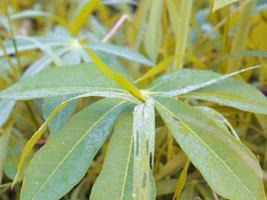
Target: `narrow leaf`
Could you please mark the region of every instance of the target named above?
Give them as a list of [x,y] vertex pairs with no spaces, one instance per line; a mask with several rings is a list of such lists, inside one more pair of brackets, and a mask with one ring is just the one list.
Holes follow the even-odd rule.
[[261,65],[257,66],[251,67],[239,71],[224,75],[219,74],[214,72],[201,70],[181,70],[177,72],[167,75],[162,76],[153,83],[148,94],[154,95],[165,96],[169,96],[186,95],[192,98],[200,99],[214,102],[233,107],[246,111],[265,114],[267,113],[267,100],[265,96],[256,89],[250,85],[242,81],[230,78],[232,76],[245,71],[252,69],[261,67]]
[[147,26],[145,37],[145,48],[148,55],[150,59],[154,62],[156,62],[158,55],[161,43],[162,35],[161,19],[162,13],[162,3],[164,3],[160,0],[154,0],[150,2],[151,10],[150,9],[149,20]]
[[132,119],[132,113],[124,112],[120,117],[116,123],[113,135],[109,143],[104,164],[102,170],[93,187],[90,197],[90,199],[95,200],[104,200],[108,199],[125,200],[132,200],[133,174],[132,175],[133,165],[133,151],[132,153],[133,145],[133,135],[132,126],[133,128]]
[[257,160],[247,147],[237,140],[215,123],[200,112],[187,104],[172,98],[165,98],[161,97],[156,99],[156,106],[161,116],[176,140],[192,162],[199,170],[208,183],[215,192],[227,199],[234,200],[238,199],[247,200],[265,199],[265,195],[263,187],[262,172]]
[[120,113],[126,106],[125,101],[116,99],[103,99],[89,106],[82,111],[72,117],[72,118],[66,125],[59,134],[52,138],[33,158],[26,170],[21,193],[21,200],[36,199],[40,200],[53,199],[59,199],[71,189],[75,185],[76,185],[85,174],[92,162],[94,157],[105,141],[115,120]]
[[92,43],[88,45],[89,48],[93,50],[96,50],[111,54],[124,58],[140,63],[146,65],[150,66],[154,66],[154,63],[147,58],[145,57],[141,54],[132,49],[125,47],[111,44],[99,43]]
[[132,94],[137,98],[142,101],[146,100],[145,99],[143,95],[135,85],[122,76],[112,71],[97,55],[91,50],[87,48],[86,50],[88,54],[89,54],[93,61],[99,68],[99,69],[109,77],[117,82],[120,86],[128,91]]
[[18,165],[17,172],[16,176],[13,182],[13,186],[16,183],[21,175],[22,168],[25,161],[27,157],[36,143],[41,137],[46,130],[50,122],[56,115],[59,112],[63,109],[70,103],[75,100],[80,98],[92,96],[97,96],[113,98],[120,98],[120,96],[124,99],[124,97],[120,95],[121,94],[120,93],[100,92],[90,92],[92,93],[87,93],[82,95],[76,96],[65,101],[64,101],[60,104],[53,110],[39,129],[35,133],[26,144],[24,148]]
[[133,134],[134,142],[134,166],[133,177],[134,175],[133,182],[134,182],[133,189],[133,195],[135,200],[144,199],[150,199],[150,191],[152,187],[150,179],[150,163],[153,163],[154,154],[155,132],[155,120],[154,107],[154,103],[153,99],[149,99],[146,103],[136,106],[134,110]]
[[72,34],[73,35],[77,35],[79,32],[82,26],[88,17],[94,10],[100,1],[101,0],[89,0],[81,9],[79,12],[75,17],[70,23],[69,25],[70,29],[70,31]]
[[186,180],[188,168],[190,163],[190,162],[188,158],[187,161],[178,179],[178,180],[175,191],[173,198],[173,200],[179,200],[180,198],[181,193],[184,187]]
[[138,83],[148,79],[154,76],[163,71],[168,67],[176,56],[174,55],[171,56],[165,59],[158,64],[154,67],[151,69],[141,77],[137,80],[136,79],[136,83]]
[[121,89],[119,85],[104,74],[100,71],[96,65],[92,64],[82,64],[80,65],[63,67],[51,69],[47,70],[36,75],[30,77],[26,77],[6,90],[0,92],[0,99],[14,99],[25,100],[35,98],[42,98],[47,97],[68,95],[72,95],[90,92],[101,91],[108,91],[126,93],[128,92],[122,89]]
[[226,118],[221,114],[215,110],[209,107],[202,106],[198,106],[194,108],[196,108],[200,111],[207,115],[207,117],[208,117],[217,123],[223,128],[227,131],[230,130],[234,137],[238,140],[240,140],[239,136],[238,135],[232,126]]

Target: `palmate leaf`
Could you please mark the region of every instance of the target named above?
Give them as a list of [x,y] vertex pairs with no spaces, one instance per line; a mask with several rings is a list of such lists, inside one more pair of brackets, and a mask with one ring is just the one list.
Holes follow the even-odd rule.
[[120,117],[116,123],[113,135],[109,143],[103,168],[92,189],[90,197],[91,200],[105,200],[109,199],[124,200],[132,200],[133,176],[133,129],[132,131],[133,124],[133,120],[132,113],[124,112]]
[[74,115],[70,121],[66,125],[59,134],[52,138],[33,158],[26,170],[21,193],[21,200],[37,200],[48,199],[55,200],[60,198],[72,188],[84,175],[92,162],[94,157],[105,141],[115,120],[120,113],[127,105],[126,100],[112,99],[103,99],[89,106],[79,113]]
[[255,67],[246,68],[240,71],[225,75],[223,75],[210,71],[187,69],[182,70],[169,74],[163,76],[154,81],[154,82],[150,87],[148,92],[150,95],[167,96],[173,96],[186,95],[191,98],[205,100],[237,108],[238,109],[251,112],[265,114],[267,113],[267,100],[265,96],[256,89],[250,85],[242,81],[231,78],[229,77],[235,74],[251,69],[261,67],[259,66],[253,66]]
[[129,93],[120,87],[116,82],[112,80],[104,74],[93,64],[83,64],[79,65],[69,66],[52,69],[47,70],[36,75],[31,77],[26,77],[6,90],[0,92],[0,99],[15,99],[24,100],[36,98],[42,98],[47,97],[79,94],[88,92],[97,91],[109,91],[114,92]]
[[234,138],[217,124],[209,118],[208,118],[196,109],[180,101],[167,97],[158,97],[156,100],[156,106],[161,116],[171,131],[174,137],[194,165],[199,169],[203,176],[214,191],[225,198],[233,200],[239,199],[246,200],[261,200],[265,199],[265,196],[263,187],[261,169],[256,159],[246,146]]

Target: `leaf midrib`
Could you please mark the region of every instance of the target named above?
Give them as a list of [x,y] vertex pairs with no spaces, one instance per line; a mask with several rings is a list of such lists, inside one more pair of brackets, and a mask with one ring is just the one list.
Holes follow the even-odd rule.
[[[247,186],[243,184],[241,180],[240,180],[238,176],[235,175],[235,174],[229,166],[210,148],[209,147],[206,142],[201,139],[190,127],[188,127],[186,123],[179,119],[180,122],[194,135],[195,135],[196,138],[213,154],[214,154],[215,157],[229,170],[242,186],[252,197],[252,198],[256,200],[256,198],[254,196],[247,187]],[[159,102],[157,100],[158,105],[162,107],[165,110],[171,115],[175,118],[176,118],[176,115],[172,112]]]
[[67,158],[73,151],[81,142],[88,134],[93,128],[95,128],[98,123],[102,120],[110,113],[118,107],[126,102],[125,100],[123,101],[120,102],[120,103],[113,107],[108,111],[93,124],[85,133],[78,141],[70,150],[67,154],[57,166],[55,170],[52,171],[52,172],[44,183],[36,193],[33,197],[32,200],[34,200],[40,191],[42,190],[59,168],[64,162]]

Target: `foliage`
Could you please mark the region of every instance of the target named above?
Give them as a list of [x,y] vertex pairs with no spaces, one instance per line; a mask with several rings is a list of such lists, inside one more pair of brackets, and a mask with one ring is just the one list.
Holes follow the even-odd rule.
[[248,0],[244,1],[230,0],[199,1],[187,0],[176,1],[146,0],[141,1],[127,0],[83,0],[79,1],[67,0],[63,2],[31,0],[2,0],[1,5],[0,23],[1,28],[0,73],[0,110],[0,199],[42,200],[49,199],[81,199],[104,200],[108,199],[121,200],[177,199],[186,200],[201,199],[262,200],[266,199],[265,184],[265,172],[267,165],[266,139],[267,107],[266,89],[267,71],[265,64],[267,47],[263,37],[267,30],[265,17],[267,5],[264,1]]

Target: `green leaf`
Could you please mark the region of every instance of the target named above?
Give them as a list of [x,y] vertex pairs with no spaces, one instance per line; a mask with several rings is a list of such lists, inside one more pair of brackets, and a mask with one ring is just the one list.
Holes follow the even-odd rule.
[[92,43],[87,46],[90,48],[90,49],[100,51],[118,56],[124,58],[140,63],[146,65],[150,66],[154,66],[154,63],[149,60],[149,59],[145,57],[141,54],[132,49],[125,47],[111,44],[99,43]]
[[109,199],[124,200],[132,200],[133,174],[133,151],[133,134],[132,127],[133,129],[132,117],[132,113],[123,113],[120,117],[116,123],[113,135],[109,143],[104,164],[102,170],[93,187],[91,192],[90,199],[95,200],[105,200]]
[[27,142],[21,156],[17,169],[17,174],[13,182],[13,185],[17,182],[21,174],[22,167],[25,160],[29,154],[36,143],[41,137],[47,128],[47,127],[50,122],[55,116],[59,112],[67,106],[68,106],[68,104],[77,99],[84,98],[82,97],[97,96],[113,98],[119,98],[126,99],[127,101],[131,100],[130,101],[132,100],[127,98],[129,97],[119,94],[121,93],[105,92],[99,92],[95,91],[97,92],[84,93],[86,94],[79,95],[62,102],[51,112],[45,121],[42,125]]
[[8,119],[10,115],[11,111],[12,113],[13,107],[14,107],[16,102],[12,100],[0,100],[0,111],[1,109],[0,116],[0,127],[2,127]]
[[[165,96],[171,96],[186,95],[192,98],[210,101],[229,106],[242,110],[256,113],[267,114],[267,100],[265,96],[255,88],[248,84],[243,81],[237,80],[229,77],[242,71],[234,72],[229,74],[223,75],[210,71],[198,70],[193,70],[185,69],[169,74],[163,76],[156,80],[149,89],[148,94],[154,95]],[[246,68],[241,71],[247,70],[254,68],[261,67],[259,66],[253,66],[255,67]]]
[[171,63],[176,56],[175,55],[171,55],[173,56],[170,56],[165,59],[156,65],[156,66],[152,68],[142,76],[138,79],[137,78],[136,83],[142,82],[143,81],[156,75],[161,72],[167,68],[170,63],[171,65]]
[[185,185],[186,180],[187,176],[187,173],[190,162],[188,158],[187,161],[178,179],[175,191],[173,198],[173,200],[178,199],[176,200],[180,199],[181,193]]
[[69,28],[72,35],[77,35],[79,32],[82,26],[88,17],[94,10],[97,6],[100,1],[101,0],[90,0],[82,7],[74,18],[69,24]]
[[133,180],[134,184],[133,187],[133,191],[134,199],[152,199],[150,191],[154,187],[154,183],[150,179],[150,174],[151,172],[150,165],[151,162],[153,166],[154,159],[155,133],[155,121],[154,100],[149,98],[145,103],[137,105],[134,110],[133,127],[134,149],[134,157],[133,155],[134,163]]
[[93,64],[82,64],[78,65],[56,68],[47,70],[36,75],[35,76],[27,77],[17,83],[6,90],[0,92],[0,99],[18,99],[23,100],[35,98],[40,98],[56,96],[61,96],[74,94],[78,94],[90,92],[100,91],[109,91],[116,92],[127,93],[127,91],[123,90],[118,84],[109,78],[99,70],[97,66]]
[[103,99],[89,106],[77,114],[75,114],[58,135],[52,138],[33,158],[26,170],[21,195],[21,200],[35,199],[42,200],[48,199],[55,200],[60,198],[70,190],[75,185],[76,185],[85,174],[92,162],[94,157],[105,141],[115,120],[120,113],[127,105],[124,100],[112,99]]
[[226,118],[221,114],[215,110],[209,107],[203,106],[196,106],[195,108],[197,109],[204,114],[208,115],[206,116],[208,117],[220,126],[227,131],[230,130],[234,137],[238,140],[240,140],[239,136],[238,135],[232,126]]
[[265,195],[263,187],[262,174],[261,169],[256,158],[245,145],[238,141],[223,129],[216,123],[189,105],[175,99],[162,97],[156,99],[156,106],[161,116],[176,140],[192,162],[199,170],[208,183],[215,192],[227,199],[234,200],[238,199],[247,200],[265,199]]
[[[14,134],[11,134],[9,140],[6,159],[4,167],[4,172],[7,177],[11,180],[15,180],[14,179],[16,175],[16,171],[20,158],[24,146],[26,142],[25,139],[19,136],[14,136]],[[28,163],[28,159],[24,161],[27,163]],[[23,167],[22,172],[24,169]],[[20,176],[19,178],[21,178]],[[30,156],[29,157],[30,159]]]
[[154,1],[150,1],[151,11],[150,9],[149,19],[146,30],[145,39],[145,48],[148,55],[150,59],[154,62],[156,62],[158,55],[161,43],[162,35],[161,19],[162,13],[162,7],[163,2],[160,0],[152,0]]
[[228,5],[238,1],[239,0],[213,0],[213,5],[212,12],[216,12],[215,11]]
[[[58,134],[71,115],[75,110],[76,106],[76,101],[72,101],[65,107],[55,115],[55,116],[51,121],[48,126],[52,134]],[[64,97],[59,97],[47,98],[44,100],[43,107],[43,115],[45,119],[47,119],[54,109],[62,103],[71,98],[68,96],[62,96]]]

